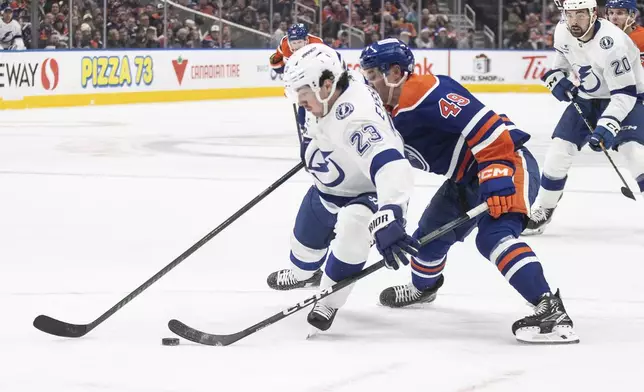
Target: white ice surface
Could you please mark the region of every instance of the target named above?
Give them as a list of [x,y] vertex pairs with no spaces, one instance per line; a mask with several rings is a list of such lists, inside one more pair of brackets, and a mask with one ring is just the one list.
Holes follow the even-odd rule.
[[[282,99],[13,111],[0,115],[0,392],[41,392],[384,391],[644,391],[644,200],[630,201],[619,193],[620,182],[602,155],[586,150],[577,160],[555,219],[543,236],[527,239],[540,257],[551,286],[560,288],[582,344],[541,347],[517,344],[511,332],[510,324],[531,311],[492,265],[478,254],[472,238],[452,249],[446,271],[446,282],[434,304],[416,309],[391,310],[377,305],[378,293],[389,285],[408,282],[409,271],[381,271],[359,283],[330,331],[307,341],[306,309],[229,347],[200,346],[183,340],[179,347],[161,347],[161,338],[173,336],[165,324],[173,317],[210,333],[236,332],[311,295],[313,291],[273,292],[265,284],[267,274],[288,264],[288,239],[300,200],[310,183],[305,173],[300,173],[90,334],[77,340],[49,336],[32,327],[33,318],[41,313],[73,323],[88,323],[175,258],[299,161],[291,107]],[[528,145],[542,164],[549,136],[564,107],[544,95],[481,95],[489,106],[507,114],[521,127],[534,135]],[[409,209],[412,224],[443,179],[418,172],[416,192]]]

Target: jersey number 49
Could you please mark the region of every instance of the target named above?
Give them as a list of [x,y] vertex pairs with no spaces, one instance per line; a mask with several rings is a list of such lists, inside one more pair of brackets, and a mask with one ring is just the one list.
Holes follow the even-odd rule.
[[439,106],[441,115],[446,119],[450,116],[456,117],[461,112],[461,108],[469,104],[470,100],[458,94],[454,93],[449,93],[446,97],[439,100]]

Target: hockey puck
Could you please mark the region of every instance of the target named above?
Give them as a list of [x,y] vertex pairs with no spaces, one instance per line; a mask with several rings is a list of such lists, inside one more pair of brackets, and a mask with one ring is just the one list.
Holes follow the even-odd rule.
[[163,338],[162,341],[162,345],[167,346],[178,346],[180,341],[179,340],[178,338]]

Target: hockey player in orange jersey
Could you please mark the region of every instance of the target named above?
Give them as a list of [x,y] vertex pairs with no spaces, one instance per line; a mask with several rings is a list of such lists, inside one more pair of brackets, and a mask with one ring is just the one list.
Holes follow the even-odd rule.
[[286,60],[298,49],[308,44],[319,43],[323,43],[323,40],[319,37],[309,34],[307,26],[301,23],[297,23],[289,27],[286,35],[282,38],[278,47],[275,53],[271,55],[269,61],[272,68],[276,73],[281,74],[283,73]]
[[641,53],[640,57],[644,67],[644,28],[635,24],[636,22],[637,11],[636,0],[608,0],[605,7],[606,9],[606,18],[612,23],[623,30],[633,41],[639,49]]

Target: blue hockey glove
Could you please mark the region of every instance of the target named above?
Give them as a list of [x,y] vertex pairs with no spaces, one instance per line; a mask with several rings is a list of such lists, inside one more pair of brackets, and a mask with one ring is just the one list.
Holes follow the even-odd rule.
[[516,189],[513,180],[514,169],[504,164],[494,163],[480,168],[478,174],[480,186],[479,189],[481,199],[487,203],[489,208],[489,214],[495,218],[499,218],[502,214],[510,212],[510,210],[516,203]]
[[541,79],[545,84],[545,85],[558,100],[566,102],[570,102],[571,100],[569,94],[572,95],[573,99],[578,95],[578,88],[568,79],[563,71],[559,69],[553,69],[544,74],[544,75]]
[[601,145],[603,145],[605,149],[609,149],[613,146],[615,137],[620,128],[620,124],[614,118],[603,117],[599,119],[597,126],[594,131],[589,140],[589,145],[591,149],[598,152],[602,151]]
[[396,205],[387,205],[382,207],[379,211],[375,213],[369,225],[369,230],[375,241],[378,250],[383,257],[386,267],[391,269],[398,270],[401,265],[409,265],[409,260],[404,252],[414,256],[418,255],[419,242],[405,232],[405,226],[401,207]]

